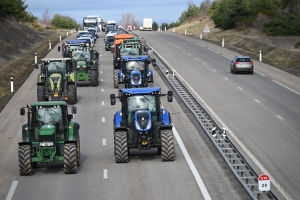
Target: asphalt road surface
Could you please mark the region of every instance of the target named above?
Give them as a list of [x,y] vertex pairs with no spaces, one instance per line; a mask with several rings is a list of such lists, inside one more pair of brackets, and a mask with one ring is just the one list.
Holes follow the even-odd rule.
[[[20,176],[18,165],[18,144],[21,140],[21,127],[26,121],[26,117],[19,115],[19,109],[23,106],[29,105],[36,100],[36,83],[39,70],[34,70],[28,79],[3,110],[0,114],[0,150],[2,155],[0,159],[0,199],[74,199],[179,199],[203,199],[208,196],[212,199],[248,199],[247,195],[237,182],[205,135],[201,128],[193,122],[187,111],[174,99],[173,103],[168,103],[166,98],[162,97],[163,106],[170,111],[173,123],[180,137],[181,141],[175,141],[176,160],[172,162],[162,162],[155,149],[148,151],[133,151],[129,163],[119,164],[115,163],[113,144],[113,126],[112,122],[114,113],[120,109],[120,103],[114,106],[110,105],[109,94],[113,93],[117,94],[117,90],[113,88],[113,78],[112,55],[109,51],[105,51],[104,40],[104,34],[102,32],[94,48],[100,52],[100,83],[98,87],[83,86],[78,88],[78,112],[73,119],[80,124],[81,150],[81,164],[76,175],[65,175],[62,162],[50,164],[39,164],[32,176]],[[163,93],[167,92],[168,88],[158,74],[153,69],[155,86],[161,86]],[[61,57],[61,52],[57,52],[57,45],[46,57]],[[199,178],[196,174],[199,174],[208,192],[206,193],[199,189]],[[182,141],[187,151],[188,156],[184,155],[178,143]],[[167,48],[160,45],[152,44],[163,52]],[[156,37],[154,32],[149,34],[149,38]],[[187,163],[186,156],[189,162],[192,166]]]

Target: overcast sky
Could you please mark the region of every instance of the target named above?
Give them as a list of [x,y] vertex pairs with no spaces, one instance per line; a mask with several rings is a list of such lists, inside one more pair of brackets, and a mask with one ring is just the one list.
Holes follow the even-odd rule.
[[198,6],[199,6],[202,0],[146,0],[142,1],[138,0],[24,0],[28,6],[27,11],[40,18],[47,8],[52,16],[57,13],[58,14],[71,17],[81,24],[84,16],[91,15],[97,15],[105,21],[110,20],[116,20],[117,24],[122,18],[122,15],[128,13],[132,14],[135,18],[141,24],[143,18],[151,18],[160,25],[163,23],[167,23],[176,22],[181,15],[184,10],[187,10],[188,4],[191,1]]

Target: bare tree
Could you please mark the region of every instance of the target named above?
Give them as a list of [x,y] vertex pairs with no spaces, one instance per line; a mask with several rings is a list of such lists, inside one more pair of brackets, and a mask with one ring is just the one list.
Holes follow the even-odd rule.
[[136,17],[132,15],[133,14],[127,13],[122,15],[122,19],[120,20],[119,24],[123,26],[126,26],[130,24],[130,25],[134,25],[135,27],[139,27],[138,21],[134,18]]
[[46,8],[40,20],[39,20],[41,24],[48,25],[48,26],[51,25],[51,21],[52,15],[50,13],[48,8]]

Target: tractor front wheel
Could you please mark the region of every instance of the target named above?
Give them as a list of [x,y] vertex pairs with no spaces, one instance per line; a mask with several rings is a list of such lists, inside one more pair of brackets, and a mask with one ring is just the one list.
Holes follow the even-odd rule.
[[[120,83],[118,84],[118,88],[119,92],[118,90],[119,94],[118,92],[119,96],[121,96],[121,89],[125,88],[125,83]],[[121,97],[120,100],[121,102]]]
[[173,134],[172,130],[161,130],[161,160],[164,161],[173,161],[175,158],[174,141]]
[[118,69],[114,69],[113,71],[114,85],[115,88],[118,88],[118,82],[119,82],[118,78],[118,74],[120,70]]
[[67,101],[68,104],[72,105],[76,104],[77,100],[77,93],[76,89],[77,91],[76,85],[67,85],[68,100]]
[[19,146],[18,154],[19,160],[19,165],[20,175],[24,176],[27,175],[32,175],[33,171],[33,168],[31,160],[31,146],[29,145],[21,145],[23,146]]
[[90,73],[90,78],[91,86],[94,87],[98,85],[98,75],[97,70],[91,70]]
[[45,86],[37,86],[37,100],[40,101],[46,101],[45,92]]
[[76,174],[77,172],[77,148],[75,143],[68,143],[64,144],[64,170],[66,174]]
[[115,157],[116,163],[127,163],[129,161],[128,154],[127,137],[127,132],[123,131],[119,131],[114,133],[114,147]]

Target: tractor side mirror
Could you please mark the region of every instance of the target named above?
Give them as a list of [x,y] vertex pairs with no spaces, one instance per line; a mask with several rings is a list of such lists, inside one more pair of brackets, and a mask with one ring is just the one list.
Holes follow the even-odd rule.
[[173,100],[173,92],[172,91],[168,91],[167,96],[167,98],[168,102],[172,102]]
[[20,115],[23,116],[25,115],[25,108],[21,108],[20,111]]
[[73,115],[69,114],[71,115],[68,115],[68,121],[71,121],[73,119]]
[[146,61],[148,65],[149,64],[152,62],[149,60]]
[[156,66],[156,59],[152,59],[152,66]]
[[95,58],[98,59],[99,58],[99,54],[96,50],[95,54]]
[[72,106],[71,109],[72,114],[76,114],[77,112],[77,107],[76,106]]
[[115,105],[116,103],[116,99],[115,94],[110,94],[110,99],[111,105]]

